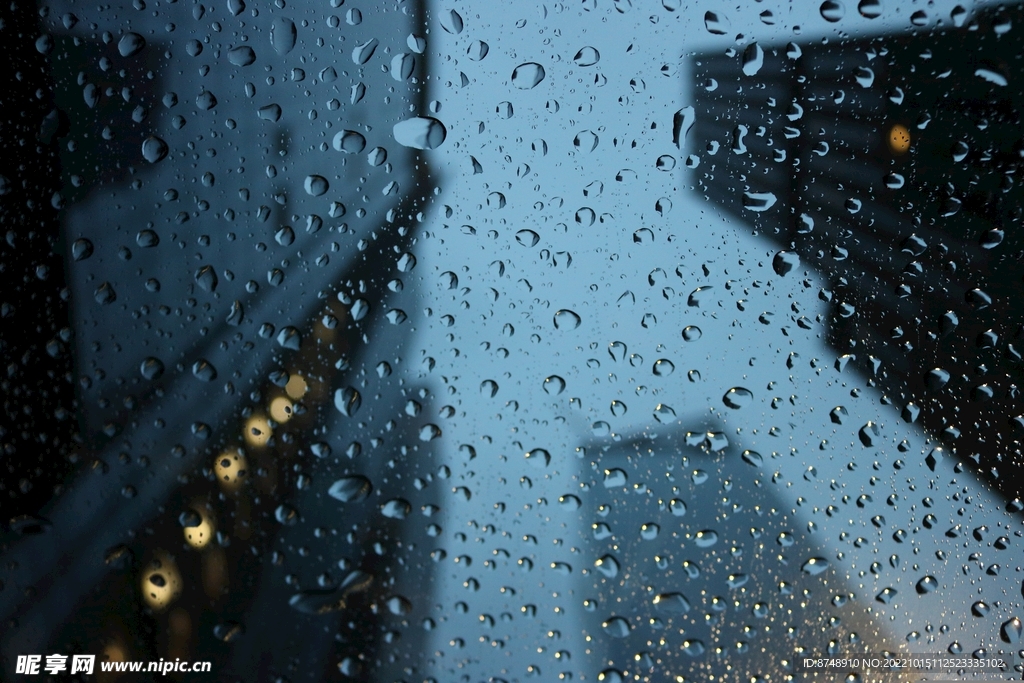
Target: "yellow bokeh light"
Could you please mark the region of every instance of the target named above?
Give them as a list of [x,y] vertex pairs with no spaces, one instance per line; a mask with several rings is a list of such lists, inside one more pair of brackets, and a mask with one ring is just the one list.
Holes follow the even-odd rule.
[[299,375],[295,374],[290,377],[285,387],[285,391],[288,396],[294,400],[299,400],[304,396],[308,389],[307,382]]
[[[128,661],[129,653],[124,643],[119,637],[107,643],[103,648],[100,657],[101,661],[112,662],[123,662]],[[96,667],[97,671],[97,680],[103,683],[116,680],[122,673],[113,671],[103,671],[100,667]]]
[[894,153],[901,154],[907,152],[911,143],[911,138],[908,130],[904,125],[896,124],[890,128],[888,140],[889,147]]
[[271,400],[269,408],[270,416],[276,423],[283,424],[292,418],[292,404],[290,400],[282,395]]
[[207,546],[213,538],[215,531],[211,515],[206,510],[199,506],[193,506],[190,510],[196,512],[200,517],[200,525],[192,527],[185,527],[183,529],[186,542],[192,547],[197,549],[201,549]]
[[160,610],[166,607],[181,594],[182,580],[180,572],[172,557],[164,551],[158,551],[142,572],[140,586],[143,599],[148,606],[154,609]]
[[256,446],[264,446],[268,442],[272,435],[272,431],[266,417],[259,415],[254,415],[246,420],[244,430],[244,438],[249,445]]
[[222,488],[228,491],[236,491],[242,485],[249,473],[249,462],[241,450],[222,452],[213,463],[213,471]]

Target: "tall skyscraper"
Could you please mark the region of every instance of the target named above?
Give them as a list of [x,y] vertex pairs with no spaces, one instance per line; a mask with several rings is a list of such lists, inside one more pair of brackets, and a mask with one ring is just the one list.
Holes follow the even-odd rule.
[[959,7],[935,26],[899,35],[768,45],[753,43],[693,58],[694,105],[676,117],[676,138],[690,147],[695,186],[722,210],[738,218],[774,244],[773,267],[782,279],[798,280],[812,268],[829,280],[819,295],[831,305],[822,332],[836,352],[836,365],[856,367],[881,389],[892,408],[879,410],[918,424],[1012,499],[1021,493],[1024,426],[1020,393],[1024,375],[1024,310],[1018,305],[1023,292],[1020,171],[1024,157],[1020,126],[1024,95],[1016,82],[1020,71],[1020,34],[1008,29],[1024,18],[1019,7],[968,12]]

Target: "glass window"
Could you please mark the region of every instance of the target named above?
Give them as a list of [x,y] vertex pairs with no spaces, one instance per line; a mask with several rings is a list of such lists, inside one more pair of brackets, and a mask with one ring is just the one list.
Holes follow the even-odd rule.
[[1010,680],[1021,676],[1024,323],[1020,177],[1024,162],[1019,4],[845,0],[723,4],[654,0],[571,0],[547,3],[323,0],[138,0],[101,4],[16,1],[2,18],[9,48],[0,160],[2,390],[0,656],[7,676],[71,674],[74,655],[96,656],[95,680],[112,680],[135,664],[182,681],[207,665],[209,680],[422,682],[875,680],[896,676]]

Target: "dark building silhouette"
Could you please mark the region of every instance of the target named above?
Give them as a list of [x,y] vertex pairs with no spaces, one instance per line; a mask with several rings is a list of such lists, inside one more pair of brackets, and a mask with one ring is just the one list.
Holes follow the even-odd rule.
[[[406,332],[385,320],[400,257],[414,239],[430,176],[417,151],[390,146],[391,167],[374,175],[331,150],[316,169],[329,169],[337,205],[322,197],[314,211],[297,170],[271,179],[273,165],[300,164],[309,140],[287,126],[301,102],[300,69],[275,72],[278,83],[297,95],[264,94],[274,79],[262,74],[260,98],[250,100],[223,53],[186,39],[228,19],[232,8],[170,7],[164,15],[136,13],[134,29],[147,36],[138,49],[70,12],[16,2],[4,34],[17,37],[15,64],[7,72],[1,221],[8,238],[1,256],[5,286],[0,344],[6,363],[2,441],[4,458],[0,586],[0,659],[12,677],[17,654],[82,652],[135,659],[211,660],[217,680],[321,680],[343,669],[356,679],[371,670],[400,674],[416,651],[427,600],[388,609],[398,572],[411,573],[419,587],[429,586],[428,549],[409,542],[400,522],[380,515],[381,495],[406,495],[416,507],[433,501],[433,488],[413,494],[407,482],[432,476],[429,446],[416,437],[421,424],[402,412],[413,397],[430,412],[430,397],[378,364],[398,357]],[[425,23],[421,2],[404,2],[366,18],[362,28],[401,42]],[[423,91],[395,81],[375,63],[364,77],[370,88],[389,89],[403,114],[427,111]],[[353,472],[373,480],[375,498],[347,507],[325,494],[332,481]],[[364,394],[358,416],[342,416],[333,392],[358,386]],[[363,108],[333,115],[348,127],[379,119],[383,105],[363,103]],[[275,12],[234,3],[246,21],[271,25]],[[356,301],[372,302],[369,313],[355,321],[350,311]],[[153,136],[167,142],[164,160],[146,142]],[[417,55],[414,77],[428,74],[427,55]],[[247,132],[236,143],[223,141],[233,125]],[[279,58],[264,34],[259,54]],[[200,58],[174,74],[185,52]],[[181,25],[165,43],[169,15]],[[327,81],[326,63],[308,78]],[[386,483],[389,468],[407,478]],[[301,3],[282,14],[301,18]]]
[[[1021,441],[1024,431],[1020,391],[1024,383],[1024,311],[1018,303],[1024,294],[1020,180],[1024,151],[1020,125],[1024,95],[1017,81],[1021,72],[1021,37],[1007,27],[1024,19],[1019,6],[968,13],[959,8],[938,27],[899,35],[772,45],[755,44],[693,59],[695,121],[685,140],[700,161],[693,175],[699,191],[724,211],[749,224],[775,244],[774,269],[782,276],[796,281],[807,268],[821,272],[830,283],[819,295],[831,304],[826,337],[842,364],[851,360],[907,421],[919,424],[1010,498],[1019,497],[1024,476]],[[685,135],[686,115],[677,116],[678,134]]]

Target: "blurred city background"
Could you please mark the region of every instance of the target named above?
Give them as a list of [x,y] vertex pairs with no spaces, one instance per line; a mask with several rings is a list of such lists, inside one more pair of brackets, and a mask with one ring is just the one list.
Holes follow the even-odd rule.
[[9,678],[18,654],[91,653],[115,660],[210,659],[215,681],[784,680],[801,653],[1011,654],[1021,635],[1021,350],[1020,125],[1020,7],[969,3],[819,2],[702,7],[671,0],[602,0],[517,6],[466,2],[152,2],[12,4],[3,25],[13,49],[7,79],[0,192],[4,381],[0,658]]

